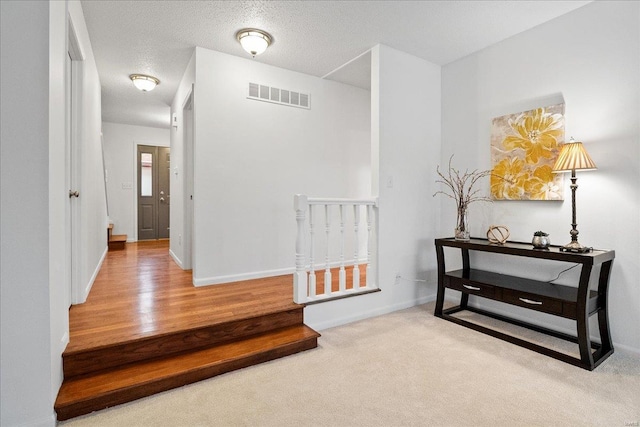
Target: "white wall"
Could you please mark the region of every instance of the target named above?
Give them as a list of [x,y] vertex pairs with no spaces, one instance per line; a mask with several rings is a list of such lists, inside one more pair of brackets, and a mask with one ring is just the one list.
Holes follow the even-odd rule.
[[53,422],[53,402],[51,394],[53,377],[51,355],[49,258],[49,31],[50,7],[49,2],[0,2],[2,60],[0,62],[1,96],[0,195],[0,265],[1,297],[0,394],[1,402],[0,424],[7,426],[22,424],[47,425]]
[[65,253],[67,229],[65,208],[69,202],[65,152],[65,125],[67,117],[65,107],[65,60],[67,53],[67,12],[78,32],[78,38],[87,57],[79,81],[83,95],[80,101],[81,119],[84,123],[80,130],[80,161],[84,163],[80,171],[81,215],[77,229],[84,268],[79,273],[83,285],[91,281],[106,248],[104,188],[101,176],[100,136],[100,86],[79,2],[35,2],[1,2],[2,82],[2,116],[0,201],[1,239],[0,269],[1,291],[1,406],[0,424],[4,426],[25,425],[41,426],[55,425],[53,406],[62,378],[61,354],[68,340],[69,266]]
[[126,234],[129,241],[134,241],[137,233],[136,201],[136,145],[165,146],[170,146],[170,134],[169,129],[155,128],[104,122],[102,127],[105,157],[105,167],[107,171],[107,192],[109,208],[109,218],[114,224],[113,234]]
[[[185,198],[185,184],[184,127],[184,121],[183,112],[184,104],[192,92],[192,86],[195,82],[195,72],[196,54],[195,49],[176,92],[171,108],[171,113],[176,115],[178,123],[177,127],[172,126],[170,130],[172,169],[170,184],[171,188],[172,202],[170,206],[170,217],[171,221],[170,234],[170,252],[173,258],[182,268],[191,267],[189,262],[186,258],[185,248],[190,244],[185,227],[185,204],[189,202]],[[175,175],[176,167],[178,173]]]
[[[492,118],[564,100],[566,104],[566,134],[582,141],[599,168],[596,172],[578,173],[577,218],[580,242],[585,245],[616,250],[609,295],[610,322],[613,340],[617,348],[640,352],[640,287],[636,284],[640,273],[640,193],[637,186],[640,181],[640,3],[610,1],[593,3],[444,67],[442,73],[442,165],[454,154],[456,167],[490,168],[490,126]],[[484,236],[490,224],[506,224],[511,231],[511,240],[530,241],[533,231],[541,229],[549,232],[553,243],[564,244],[570,242],[571,199],[568,179],[565,179],[565,202],[500,202],[473,206],[470,215],[472,236]],[[565,266],[524,266],[519,259],[518,266],[496,261],[491,269],[550,280]],[[452,235],[455,218],[455,209],[450,199],[440,201],[442,207],[440,235]],[[540,314],[538,320],[561,330],[574,330],[575,323]],[[515,316],[530,315],[515,308],[508,309]],[[566,281],[576,280],[576,274],[568,273]],[[500,304],[490,304],[496,309],[508,310]],[[593,322],[591,331],[597,335]]]
[[[431,179],[440,157],[440,67],[436,65],[383,45],[372,48],[371,136],[372,140],[372,192],[379,197],[378,224],[379,247],[378,258],[379,267],[378,278],[381,292],[364,296],[308,306],[305,310],[305,322],[315,328],[321,329],[415,305],[435,298],[434,273],[436,266],[433,241],[436,236],[437,205],[431,197],[435,187]],[[415,280],[430,280],[430,285]],[[389,178],[393,183],[392,188],[388,184]],[[398,273],[402,279],[395,280]]]
[[[293,196],[298,193],[321,197],[370,197],[370,176],[360,171],[370,169],[370,96],[368,91],[351,86],[262,64],[254,61],[196,47],[195,122],[195,186],[194,190],[195,234],[194,282],[198,285],[240,280],[250,277],[283,274],[294,268],[295,224]],[[249,81],[311,94],[311,110],[303,109],[246,99]]]

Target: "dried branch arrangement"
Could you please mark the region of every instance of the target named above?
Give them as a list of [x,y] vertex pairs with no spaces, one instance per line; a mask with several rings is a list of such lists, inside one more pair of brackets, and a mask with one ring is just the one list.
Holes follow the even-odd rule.
[[488,197],[479,195],[480,189],[473,188],[480,179],[491,175],[491,170],[478,171],[477,169],[470,172],[467,170],[463,173],[453,167],[452,164],[453,155],[449,158],[448,170],[446,175],[437,168],[437,172],[441,179],[435,182],[444,184],[448,189],[438,191],[432,195],[442,194],[455,200],[457,205],[458,211],[466,210],[471,202],[482,201],[493,201]]

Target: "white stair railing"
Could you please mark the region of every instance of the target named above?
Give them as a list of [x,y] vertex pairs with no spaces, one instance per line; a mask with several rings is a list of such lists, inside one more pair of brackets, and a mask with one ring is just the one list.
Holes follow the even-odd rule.
[[[294,200],[294,208],[296,212],[297,231],[296,244],[296,270],[294,274],[294,302],[301,304],[308,304],[379,291],[375,278],[375,258],[374,254],[377,249],[377,239],[374,234],[374,229],[377,199],[310,198],[304,195],[295,195]],[[318,291],[317,284],[315,258],[316,248],[324,243],[324,271],[322,288]],[[316,240],[316,227],[322,224],[317,211],[324,211],[324,242]],[[332,227],[334,213],[338,219],[338,242],[333,238]],[[347,243],[353,247],[353,260],[346,260],[345,256]],[[362,236],[361,217],[364,213],[366,217],[366,236]],[[333,284],[333,275],[332,268],[337,268],[338,282]],[[365,265],[364,273],[367,280],[361,280],[361,265]],[[351,281],[347,280],[348,272],[351,272]],[[353,232],[347,229],[352,226]]]

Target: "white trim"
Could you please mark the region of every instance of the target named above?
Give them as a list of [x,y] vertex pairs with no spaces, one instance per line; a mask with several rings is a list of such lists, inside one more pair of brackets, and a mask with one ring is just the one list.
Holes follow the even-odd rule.
[[617,343],[614,342],[613,345],[615,351],[619,351],[622,354],[627,356],[636,357],[640,357],[640,349]]
[[170,249],[169,248],[169,253],[172,258],[180,268],[184,270],[183,264],[176,254]]
[[108,250],[108,245],[106,245],[102,255],[95,269],[84,290],[82,295],[80,295],[81,299],[75,304],[83,303],[85,302],[96,278],[101,269],[104,260],[105,260]]
[[364,199],[359,199],[337,198],[307,198],[307,203],[310,205],[367,205],[376,206],[377,208],[378,202],[378,198]]
[[[375,317],[397,311],[435,301],[436,297],[436,293],[429,295],[398,303],[388,306],[378,308],[368,311],[341,317],[334,317],[325,321],[317,322],[310,322],[305,319],[305,323],[310,327],[317,331],[339,326],[357,321]],[[344,300],[337,300],[335,301],[329,301],[320,305],[308,306],[305,310],[313,310],[314,307],[322,307],[323,311],[328,304],[339,303]],[[364,294],[367,295],[378,295],[375,293],[371,294]]]
[[57,424],[57,417],[54,411],[52,411],[51,415],[33,420],[27,422],[14,425],[16,427],[55,427]]
[[85,60],[85,56],[80,44],[75,28],[73,21],[70,14],[68,14],[68,45],[67,49],[71,57],[72,61],[81,61]]
[[69,332],[67,329],[61,339],[59,352],[60,352],[61,355],[64,351],[69,342]]

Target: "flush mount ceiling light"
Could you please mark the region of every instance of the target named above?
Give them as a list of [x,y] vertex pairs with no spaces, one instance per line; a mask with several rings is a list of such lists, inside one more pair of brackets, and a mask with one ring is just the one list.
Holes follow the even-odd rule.
[[133,83],[136,88],[144,92],[153,90],[160,82],[157,78],[148,75],[140,74],[133,74],[129,76]]
[[264,52],[272,42],[272,38],[271,35],[264,31],[258,29],[246,28],[236,32],[236,38],[240,43],[245,51],[246,51],[254,57]]

